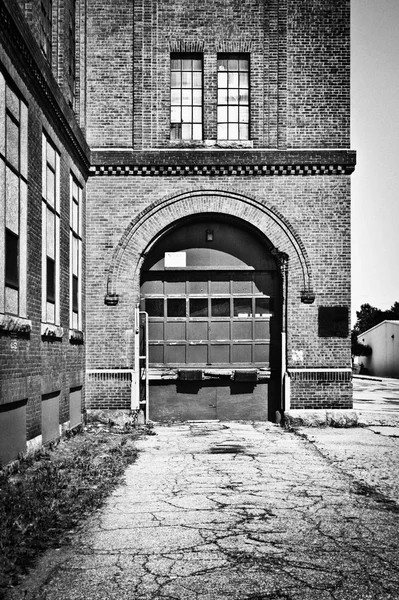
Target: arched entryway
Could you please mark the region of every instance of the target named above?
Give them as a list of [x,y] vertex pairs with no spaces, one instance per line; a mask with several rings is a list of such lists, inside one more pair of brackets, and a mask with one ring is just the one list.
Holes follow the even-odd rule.
[[254,227],[239,218],[209,213],[179,220],[162,233],[149,249],[141,269],[141,308],[148,313],[150,383],[149,418],[156,421],[212,419],[231,420],[273,420],[281,405],[281,367],[282,289],[281,274],[275,259],[271,243]]

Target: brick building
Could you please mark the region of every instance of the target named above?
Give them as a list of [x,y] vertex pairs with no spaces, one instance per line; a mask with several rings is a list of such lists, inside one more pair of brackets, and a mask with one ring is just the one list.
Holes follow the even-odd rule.
[[[14,340],[8,332],[0,338],[6,356],[2,406],[24,402],[30,437],[40,433],[33,425],[44,405],[43,395],[59,393],[59,424],[68,420],[61,407],[70,392],[83,384],[82,361],[86,352],[86,408],[144,409],[149,419],[274,419],[285,409],[352,407],[349,324],[350,282],[350,176],[356,163],[349,139],[350,0],[297,2],[293,0],[204,0],[199,6],[187,0],[112,1],[36,0],[1,0],[2,10],[12,17],[2,26],[8,31],[1,65],[7,81],[14,82],[31,120],[28,179],[22,172],[19,180],[27,184],[38,213],[27,219],[28,305],[20,319],[31,322],[31,332]],[[49,343],[42,334],[43,270],[40,202],[49,205],[41,190],[42,179],[33,145],[57,149],[61,165],[60,224],[61,313],[62,341]],[[86,227],[73,231],[68,210],[68,176],[75,178],[82,209],[86,201]],[[87,251],[75,285],[69,256],[68,233]],[[78,288],[87,305],[76,328],[71,320],[71,298]],[[30,52],[21,55],[16,29]],[[36,79],[40,78],[52,94],[48,101]],[[68,342],[69,330],[82,343],[79,347]],[[36,80],[26,65],[35,65]],[[57,364],[57,383],[51,361]]]
[[89,149],[79,125],[80,114],[77,75],[72,55],[77,55],[76,49],[71,47],[76,18],[74,0],[53,7],[51,2],[1,0],[0,6],[0,350],[0,464],[9,462],[22,453],[58,438],[61,432],[81,422],[84,376],[84,268],[85,260],[83,247],[85,183],[89,166]]

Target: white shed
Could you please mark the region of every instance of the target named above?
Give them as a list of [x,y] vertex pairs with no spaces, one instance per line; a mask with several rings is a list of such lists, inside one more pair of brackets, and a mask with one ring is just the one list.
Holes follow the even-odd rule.
[[358,336],[358,341],[371,347],[373,353],[368,357],[360,357],[360,361],[368,370],[370,375],[386,377],[399,378],[399,320],[386,320],[375,326]]

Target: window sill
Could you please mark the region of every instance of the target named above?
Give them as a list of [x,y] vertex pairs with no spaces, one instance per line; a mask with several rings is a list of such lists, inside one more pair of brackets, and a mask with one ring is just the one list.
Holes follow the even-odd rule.
[[74,345],[83,345],[84,343],[84,336],[83,331],[78,330],[74,329],[70,329],[69,332],[69,342]]
[[0,331],[5,331],[9,332],[25,334],[29,334],[32,329],[32,322],[25,318],[4,314],[0,314]]
[[169,147],[172,148],[182,149],[191,148],[202,149],[200,148],[207,149],[211,148],[218,149],[253,149],[253,140],[238,140],[234,141],[224,140],[215,140],[209,139],[207,140],[169,140]]
[[64,334],[64,329],[60,326],[53,324],[46,323],[42,323],[41,326],[41,336],[44,337],[54,339],[62,339],[62,338]]

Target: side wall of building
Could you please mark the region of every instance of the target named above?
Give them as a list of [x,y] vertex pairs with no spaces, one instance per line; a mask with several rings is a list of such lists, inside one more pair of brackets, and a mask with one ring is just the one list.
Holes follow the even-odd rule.
[[[85,349],[83,331],[85,327],[85,313],[83,299],[85,292],[84,248],[81,246],[81,291],[80,300],[81,320],[78,331],[71,320],[71,207],[72,177],[81,190],[82,238],[85,230],[85,181],[87,177],[88,149],[78,129],[75,118],[45,62],[21,12],[12,2],[2,5],[2,15],[7,26],[0,47],[0,66],[2,82],[22,101],[27,113],[27,178],[26,226],[20,229],[20,249],[26,246],[26,268],[20,274],[26,305],[23,314],[3,304],[0,316],[0,356],[0,464],[4,464],[16,458],[21,453],[57,438],[63,430],[76,426],[81,420],[84,403],[84,377]],[[60,316],[53,324],[43,317],[43,256],[46,250],[43,246],[43,172],[43,147],[45,138],[59,154],[59,206],[56,211],[59,215],[59,233],[55,238],[55,245],[58,249],[56,285]],[[4,183],[10,173],[14,173],[7,150],[11,145],[9,112],[6,107],[6,138],[5,155],[0,156],[1,168],[0,180],[2,217],[0,221],[7,232],[7,217],[11,204],[10,189]],[[2,264],[0,271],[4,275],[4,255],[0,252]],[[2,298],[5,283],[2,278]]]
[[372,354],[368,357],[360,357],[360,361],[368,371],[370,375],[385,377],[399,378],[399,323],[386,321],[359,336],[359,341],[372,347]]

